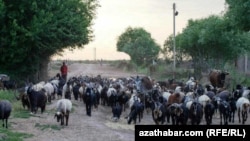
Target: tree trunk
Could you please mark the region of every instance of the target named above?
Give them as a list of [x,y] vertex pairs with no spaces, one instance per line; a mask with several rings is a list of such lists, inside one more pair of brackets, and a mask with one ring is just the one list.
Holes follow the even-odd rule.
[[44,81],[48,80],[48,70],[49,58],[45,58],[47,59],[42,60],[40,64],[39,73],[39,81]]

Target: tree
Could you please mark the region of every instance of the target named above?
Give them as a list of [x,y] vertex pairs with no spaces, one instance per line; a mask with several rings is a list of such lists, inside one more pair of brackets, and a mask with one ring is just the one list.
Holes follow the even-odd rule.
[[159,50],[160,52],[160,47],[159,45],[155,43],[154,39],[151,38],[151,34],[142,28],[134,28],[128,27],[125,32],[120,35],[118,39],[117,45],[117,49],[118,51],[127,53],[131,58],[131,61],[134,61],[137,65],[141,65],[145,63],[148,65],[148,64],[152,63],[153,60],[158,58]]
[[249,49],[244,41],[246,37],[240,34],[236,34],[231,28],[228,23],[223,17],[215,16],[214,15],[207,18],[196,20],[189,20],[188,25],[183,31],[182,33],[177,35],[176,40],[176,46],[185,54],[190,56],[194,66],[195,72],[200,75],[202,71],[211,68],[221,68],[227,62],[232,61],[245,51]]
[[230,20],[231,24],[235,29],[239,29],[239,30],[247,32],[250,31],[250,10],[249,12],[250,6],[250,1],[248,0],[226,0],[227,5],[228,3],[228,8],[226,13],[225,16],[227,18]]
[[53,1],[49,0],[38,1],[34,0],[15,0],[11,1],[7,0],[0,0],[0,20],[2,25],[0,29],[1,34],[0,41],[1,41],[0,48],[0,63],[1,65],[0,72],[9,74],[15,77],[23,79],[29,77],[33,78],[37,74],[43,78],[36,78],[39,79],[45,79],[49,60],[52,55],[62,52],[66,48],[83,48],[83,45],[88,44],[92,39],[92,28],[91,30],[92,20],[95,16],[95,10],[98,5],[96,0],[89,0],[84,2],[81,0],[57,0]]

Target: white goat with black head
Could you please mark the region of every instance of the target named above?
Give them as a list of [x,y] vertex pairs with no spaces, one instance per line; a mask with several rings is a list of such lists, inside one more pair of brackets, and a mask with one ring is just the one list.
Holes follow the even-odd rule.
[[57,122],[60,122],[61,120],[61,125],[64,125],[64,118],[66,122],[65,126],[66,125],[67,126],[68,124],[69,116],[72,109],[72,102],[68,99],[61,99],[57,101],[56,108],[56,112],[54,117],[57,118]]

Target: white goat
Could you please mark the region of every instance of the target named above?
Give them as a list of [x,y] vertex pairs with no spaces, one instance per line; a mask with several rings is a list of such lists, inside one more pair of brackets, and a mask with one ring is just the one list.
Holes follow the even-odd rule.
[[248,116],[249,106],[250,108],[250,103],[248,99],[244,97],[240,97],[236,102],[236,105],[238,113],[239,123],[241,122],[241,114],[242,116],[242,123],[243,125],[246,121]]
[[56,108],[55,118],[57,118],[57,122],[60,122],[61,120],[61,125],[64,125],[64,117],[66,121],[66,127],[68,124],[69,115],[72,109],[72,102],[68,99],[61,99],[57,101]]
[[45,81],[41,81],[41,82],[34,84],[32,87],[33,90],[38,91],[42,90],[45,84],[46,84]]
[[43,86],[43,90],[44,89],[48,99],[48,102],[52,102],[50,101],[55,98],[55,94],[57,93],[57,86],[56,86],[50,82],[48,82]]

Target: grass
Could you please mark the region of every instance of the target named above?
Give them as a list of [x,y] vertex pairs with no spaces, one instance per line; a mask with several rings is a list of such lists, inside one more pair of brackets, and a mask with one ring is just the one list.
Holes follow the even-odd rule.
[[23,133],[11,131],[11,130],[3,128],[0,128],[0,140],[3,141],[1,140],[8,141],[23,141],[27,138],[29,138],[33,136],[32,134]]
[[[29,110],[23,108],[21,101],[16,99],[16,98],[13,91],[6,91],[0,90],[0,100],[8,100],[11,102],[12,106],[12,111],[10,117],[10,119],[19,118],[28,119],[32,116],[36,116],[35,115],[31,115]],[[22,141],[33,136],[32,134],[23,133],[19,132],[12,131],[10,127],[11,127],[12,122],[8,122],[9,129],[8,127],[8,129],[0,127],[0,141],[2,140],[11,141]],[[62,127],[55,125],[42,125],[38,123],[36,123],[35,126],[41,130],[51,129],[56,130],[61,130],[62,128]],[[51,113],[55,111],[49,110],[45,111],[49,113]],[[2,123],[2,121],[0,121],[0,123]],[[0,124],[1,125],[3,124]]]
[[51,129],[56,130],[60,130],[64,127],[61,126],[55,125],[50,125],[46,124],[48,125],[43,125],[39,123],[36,123],[35,126],[36,127],[43,131],[46,130]]

